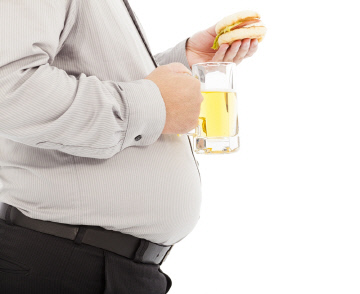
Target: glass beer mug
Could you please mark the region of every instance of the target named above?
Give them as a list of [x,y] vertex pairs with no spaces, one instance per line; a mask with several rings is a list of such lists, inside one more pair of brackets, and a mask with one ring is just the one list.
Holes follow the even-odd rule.
[[240,145],[237,107],[238,109],[237,96],[233,84],[233,78],[236,64],[231,62],[210,62],[206,63],[199,63],[192,66],[192,70],[193,76],[200,80],[201,84],[201,92],[204,98],[201,106],[199,118],[199,123],[194,132],[185,134],[193,137],[193,148],[195,153],[202,154],[219,154],[235,152],[239,150]]

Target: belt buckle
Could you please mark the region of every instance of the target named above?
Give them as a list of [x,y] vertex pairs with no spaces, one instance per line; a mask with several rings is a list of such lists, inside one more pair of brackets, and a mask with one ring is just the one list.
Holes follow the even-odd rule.
[[135,256],[133,260],[135,262],[154,264],[158,265],[163,263],[165,259],[168,255],[173,245],[169,246],[160,245],[149,241],[142,238],[139,246],[135,253]]
[[173,247],[173,245],[171,245],[169,249],[166,253],[164,257],[160,263],[159,265],[161,266],[168,256],[170,252]]

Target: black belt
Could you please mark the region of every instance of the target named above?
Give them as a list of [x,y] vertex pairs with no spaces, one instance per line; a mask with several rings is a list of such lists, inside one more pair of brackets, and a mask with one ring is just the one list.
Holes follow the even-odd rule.
[[67,239],[73,240],[77,245],[82,243],[100,248],[117,254],[139,263],[162,264],[168,255],[173,246],[166,246],[154,243],[147,240],[138,238],[134,236],[115,231],[107,230],[101,227],[95,226],[71,225],[40,220],[30,218],[21,213],[17,208],[5,203],[0,203],[0,218],[10,225],[15,225],[36,231]]

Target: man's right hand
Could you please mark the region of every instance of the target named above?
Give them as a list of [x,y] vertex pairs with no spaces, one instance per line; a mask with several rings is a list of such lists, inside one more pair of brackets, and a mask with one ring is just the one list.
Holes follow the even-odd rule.
[[181,63],[171,63],[163,66],[159,66],[145,78],[154,82],[159,88],[166,107],[166,122],[162,134],[183,134],[187,133],[198,126],[198,120],[200,112],[200,107],[203,100],[203,97],[201,93],[201,84],[199,80],[191,76],[191,72]]

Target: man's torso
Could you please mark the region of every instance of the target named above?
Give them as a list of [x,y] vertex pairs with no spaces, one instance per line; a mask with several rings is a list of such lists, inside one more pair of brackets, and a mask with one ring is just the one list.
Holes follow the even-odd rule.
[[[147,146],[126,148],[111,158],[105,160],[74,156],[54,150],[35,148],[0,137],[0,201],[14,205],[27,215],[34,218],[64,223],[102,226],[107,229],[116,230],[167,245],[177,242],[186,236],[195,226],[199,218],[201,199],[201,185],[199,172],[186,136],[179,137],[175,135],[162,135],[155,143]],[[75,76],[84,73],[88,76],[95,75],[101,80],[121,81],[125,82],[144,78],[155,68],[122,1],[118,0],[94,0],[90,1],[80,0],[75,22],[68,31],[66,23],[62,35],[64,42],[60,45],[59,52],[51,64]],[[76,15],[69,15],[68,22]]]

